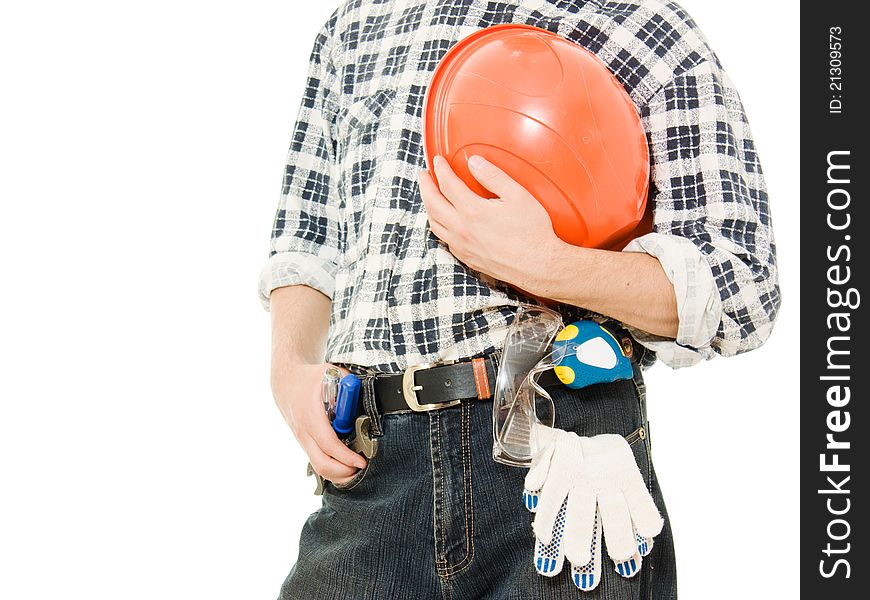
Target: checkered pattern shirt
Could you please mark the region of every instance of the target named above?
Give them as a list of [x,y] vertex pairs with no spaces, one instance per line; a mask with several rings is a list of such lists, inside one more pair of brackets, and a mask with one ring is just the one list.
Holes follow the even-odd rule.
[[[603,0],[345,0],[316,36],[305,91],[286,162],[283,187],[271,237],[271,252],[260,276],[260,298],[267,309],[273,288],[301,284],[316,288],[332,299],[327,361],[368,367],[380,372],[398,372],[411,364],[486,354],[499,348],[519,302],[533,302],[507,285],[467,268],[442,247],[429,229],[417,182],[417,170],[425,167],[421,115],[424,97],[433,70],[450,47],[477,29],[503,23],[525,23],[554,32],[597,54],[617,77],[638,107],[651,149],[651,201],[654,207],[654,230],[624,249],[657,257],[675,288],[680,322],[676,341],[632,330],[637,339],[673,367],[687,366],[716,354],[731,355],[758,347],[769,336],[780,301],[768,198],[755,144],[737,91],[690,16],[673,1],[608,2]],[[566,321],[594,316],[577,307],[561,306]]]

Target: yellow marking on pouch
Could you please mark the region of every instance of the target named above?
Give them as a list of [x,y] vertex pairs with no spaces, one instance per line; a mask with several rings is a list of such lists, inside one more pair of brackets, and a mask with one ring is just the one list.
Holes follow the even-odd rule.
[[574,371],[570,367],[562,366],[558,366],[554,369],[556,374],[559,379],[563,384],[568,385],[572,383],[575,379],[575,375]]
[[579,329],[574,325],[569,325],[560,332],[559,333],[556,338],[556,341],[566,341],[574,338],[579,334]]
[[601,329],[611,337],[614,341],[616,345],[619,349],[622,355],[626,357],[625,352],[619,340],[608,330],[602,327]]

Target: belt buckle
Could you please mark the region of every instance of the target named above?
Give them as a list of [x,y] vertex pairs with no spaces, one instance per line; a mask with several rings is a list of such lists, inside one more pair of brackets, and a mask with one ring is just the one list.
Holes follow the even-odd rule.
[[462,402],[459,399],[440,403],[424,404],[420,404],[417,398],[417,391],[423,388],[415,383],[415,375],[418,371],[431,369],[431,368],[453,364],[454,360],[449,362],[431,363],[424,363],[408,366],[403,375],[403,383],[402,387],[404,399],[412,411],[417,412],[427,412],[458,405]]

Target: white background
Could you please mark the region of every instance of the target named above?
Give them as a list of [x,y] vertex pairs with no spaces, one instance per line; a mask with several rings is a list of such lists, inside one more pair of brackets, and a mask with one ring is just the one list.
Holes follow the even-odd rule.
[[[263,261],[313,37],[337,2],[156,0],[143,3],[85,1],[8,3],[0,20],[0,283],[0,598],[18,600],[60,597],[80,599],[273,599],[296,555],[299,532],[307,514],[318,506],[301,454],[273,404],[269,387],[269,320],[256,299],[256,277]],[[656,463],[676,534],[682,599],[790,598],[798,595],[799,263],[798,11],[773,2],[684,0],[742,93],[768,178],[785,300],[776,330],[766,346],[752,354],[676,372],[658,364],[647,377]]]

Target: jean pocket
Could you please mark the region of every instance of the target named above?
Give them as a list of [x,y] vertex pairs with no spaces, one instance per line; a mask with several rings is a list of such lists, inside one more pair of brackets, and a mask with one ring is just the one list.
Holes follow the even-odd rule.
[[630,447],[638,443],[645,441],[646,437],[646,427],[640,427],[624,437],[628,443]]
[[651,461],[648,449],[647,438],[647,430],[645,426],[642,426],[625,436],[624,436],[631,449],[640,472],[648,489],[651,489]]
[[[387,443],[387,436],[385,435],[376,438],[376,443],[374,455],[370,458],[366,456],[366,466],[358,471],[347,481],[340,484],[329,481],[329,486],[337,491],[344,492],[348,492],[357,488],[365,481],[371,479],[373,468],[379,464],[385,451],[385,447]],[[387,421],[383,416],[382,425]],[[366,431],[370,434],[370,426]]]
[[351,479],[340,484],[329,481],[329,485],[333,487],[336,490],[343,492],[347,492],[352,490],[361,484],[366,477],[371,467],[372,461],[374,459],[368,459],[367,462],[366,467],[360,469],[353,475]]

